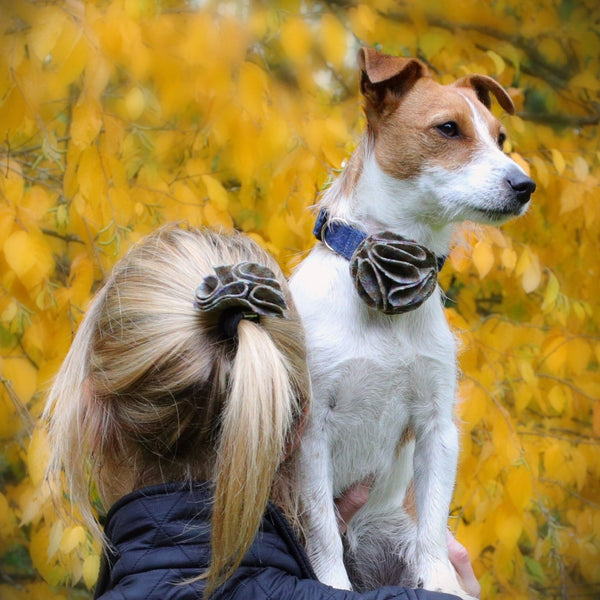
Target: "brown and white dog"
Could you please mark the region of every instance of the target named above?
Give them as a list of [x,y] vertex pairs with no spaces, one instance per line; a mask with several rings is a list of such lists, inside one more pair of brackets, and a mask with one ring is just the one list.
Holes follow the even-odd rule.
[[[307,526],[307,549],[318,579],[337,588],[371,589],[387,584],[417,585],[466,597],[448,560],[446,544],[447,519],[457,468],[458,438],[454,415],[457,373],[455,340],[444,316],[441,290],[437,290],[414,311],[390,316],[367,306],[358,294],[349,273],[348,260],[323,243],[318,243],[297,269],[291,280],[293,294],[305,326],[314,400],[303,437],[301,452],[301,486]],[[365,47],[358,54],[367,125],[365,133],[343,172],[324,193],[320,201],[324,231],[338,223],[368,235],[386,230],[417,242],[439,257],[448,255],[454,226],[463,220],[496,225],[525,212],[536,184],[503,152],[504,128],[490,111],[492,94],[507,113],[514,113],[513,101],[503,88],[489,76],[469,75],[446,87],[435,82],[422,61],[389,56]],[[333,499],[356,482],[369,478],[374,481],[369,500],[350,522],[344,543],[339,533]],[[414,490],[415,518],[406,509],[408,489]]]

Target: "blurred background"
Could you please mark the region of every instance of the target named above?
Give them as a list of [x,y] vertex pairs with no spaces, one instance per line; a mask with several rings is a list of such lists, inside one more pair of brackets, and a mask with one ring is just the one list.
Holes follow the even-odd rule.
[[440,281],[448,296],[447,315],[461,341],[461,466],[448,525],[469,550],[486,599],[600,598],[600,308],[599,304],[600,160],[600,9],[597,0],[440,0],[306,1],[0,0],[0,474],[0,597],[4,600],[90,598],[99,567],[98,549],[78,523],[61,523],[43,480],[48,452],[46,436],[36,425],[48,383],[65,354],[88,301],[115,262],[133,242],[168,220],[186,220],[195,225],[235,227],[249,233],[290,271],[312,245],[313,203],[356,145],[364,124],[357,84],[356,51],[362,44],[423,60],[442,83],[470,73],[490,74],[509,90],[518,112],[510,117],[494,107],[510,133],[504,148],[539,185],[528,214],[501,229],[467,226],[461,230]]

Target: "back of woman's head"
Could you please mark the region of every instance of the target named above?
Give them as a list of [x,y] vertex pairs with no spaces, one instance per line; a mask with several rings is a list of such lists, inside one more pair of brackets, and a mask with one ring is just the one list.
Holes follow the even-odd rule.
[[[101,535],[89,497],[90,483],[95,481],[102,497],[107,499],[145,485],[166,481],[211,480],[215,482],[212,562],[207,574],[209,591],[233,572],[254,537],[295,426],[308,401],[309,385],[305,362],[304,336],[284,278],[274,259],[246,236],[168,225],[136,244],[117,265],[91,304],[51,390],[47,406],[53,452],[49,475],[58,484],[64,470],[69,496],[94,534]],[[226,311],[218,306],[199,308],[194,291],[205,281],[213,281],[220,266],[252,262],[269,269],[286,305],[281,314],[247,314],[236,309],[236,298],[230,299]],[[223,315],[234,315],[225,325]]]

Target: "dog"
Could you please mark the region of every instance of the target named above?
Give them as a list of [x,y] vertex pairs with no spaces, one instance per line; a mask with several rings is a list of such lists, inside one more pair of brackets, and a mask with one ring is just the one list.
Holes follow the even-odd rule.
[[[449,251],[455,224],[466,221],[497,225],[526,212],[536,183],[503,151],[505,129],[490,111],[492,95],[506,112],[514,114],[514,105],[508,93],[491,77],[473,74],[445,86],[434,81],[426,65],[417,59],[391,56],[363,47],[357,55],[367,128],[342,172],[321,195],[315,234],[320,240],[291,275],[292,294],[305,326],[313,401],[301,441],[299,473],[308,554],[318,579],[336,588],[366,590],[390,584],[439,590],[467,598],[449,561],[446,540],[447,520],[457,470],[458,436],[454,410],[458,374],[455,339],[444,317],[442,292],[437,285],[437,273]],[[366,239],[382,262],[400,252],[400,285],[393,294],[408,295],[406,307],[395,310],[377,298],[379,279],[368,260],[356,256]],[[368,501],[350,521],[344,539],[340,536],[333,498],[364,479],[373,482]],[[403,269],[409,271],[408,292],[403,292]]]

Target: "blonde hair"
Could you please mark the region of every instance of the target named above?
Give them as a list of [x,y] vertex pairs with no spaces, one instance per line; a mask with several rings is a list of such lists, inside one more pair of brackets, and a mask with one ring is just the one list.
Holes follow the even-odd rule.
[[[112,489],[131,491],[141,486],[168,481],[213,480],[215,491],[212,522],[212,559],[207,573],[207,596],[235,571],[256,535],[269,498],[276,496],[293,512],[296,504],[285,469],[287,450],[300,417],[308,403],[310,386],[305,361],[304,334],[284,277],[275,260],[246,236],[171,225],[160,229],[133,247],[115,266],[113,272],[94,299],[79,328],[69,352],[51,388],[45,412],[53,451],[48,476],[59,489],[63,471],[71,503],[78,506],[84,521],[95,536],[103,537],[90,497],[90,485],[96,483],[102,497]],[[282,286],[288,306],[285,318],[262,316],[259,323],[243,320],[239,323],[236,339],[224,339],[219,333],[217,316],[194,308],[194,290],[218,266],[245,261],[256,262],[271,268]]]

